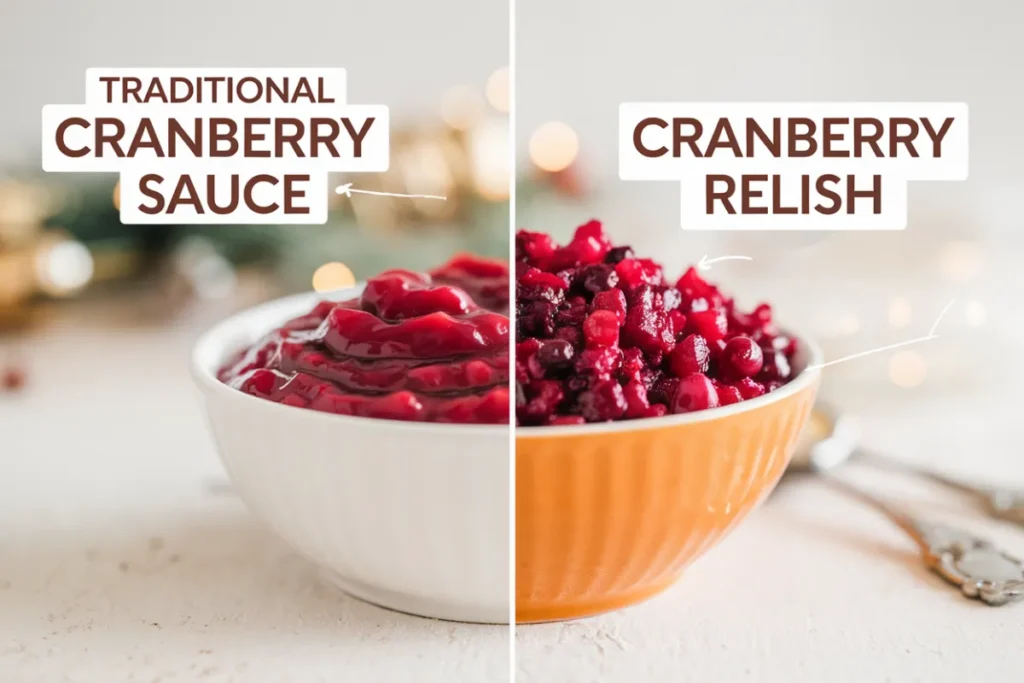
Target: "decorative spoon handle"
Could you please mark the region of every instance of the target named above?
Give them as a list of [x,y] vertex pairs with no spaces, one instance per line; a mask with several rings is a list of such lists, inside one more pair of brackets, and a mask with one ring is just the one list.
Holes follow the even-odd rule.
[[998,548],[988,541],[962,529],[921,521],[884,501],[838,478],[825,475],[824,479],[845,492],[873,506],[901,527],[918,545],[925,564],[948,582],[959,587],[964,595],[992,606],[1004,605],[1024,598],[1024,563]]
[[869,462],[921,476],[955,490],[972,495],[981,501],[989,515],[1024,527],[1024,490],[1020,489],[985,487],[971,484],[954,477],[927,469],[903,463],[877,453],[858,448],[858,453],[867,456]]
[[923,475],[932,480],[943,484],[951,488],[973,495],[981,501],[989,515],[1024,527],[1024,490],[1005,488],[988,488],[972,485],[944,474],[925,470],[917,470]]

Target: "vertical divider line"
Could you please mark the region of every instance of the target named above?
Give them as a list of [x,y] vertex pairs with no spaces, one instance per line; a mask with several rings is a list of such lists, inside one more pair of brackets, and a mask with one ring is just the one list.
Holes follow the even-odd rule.
[[509,57],[508,63],[509,77],[509,141],[509,260],[510,264],[509,293],[510,347],[509,351],[510,367],[513,371],[509,373],[510,390],[509,441],[509,639],[509,682],[515,683],[517,670],[516,651],[516,462],[515,435],[515,341],[516,337],[515,302],[515,252],[517,175],[516,148],[517,78],[516,55],[516,0],[509,0],[509,41],[508,45]]

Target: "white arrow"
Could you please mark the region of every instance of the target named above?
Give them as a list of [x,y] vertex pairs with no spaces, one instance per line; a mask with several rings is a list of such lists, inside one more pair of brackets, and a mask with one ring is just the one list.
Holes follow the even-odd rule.
[[936,331],[941,321],[946,314],[955,303],[955,299],[948,302],[937,317],[930,330],[927,336],[915,338],[902,342],[854,354],[834,360],[816,365],[809,366],[807,370],[819,369],[865,356],[910,345],[931,340],[938,338]]
[[410,198],[415,198],[436,199],[446,201],[447,197],[443,196],[420,194],[410,194],[392,193],[375,191],[356,189],[352,187],[352,183],[346,183],[335,188],[335,193],[349,197],[354,193],[382,196],[386,196]]
[[753,261],[752,257],[739,255],[718,257],[713,259],[708,259],[707,255],[703,255],[697,265],[698,269],[702,271],[710,270],[711,264],[722,261],[731,260],[740,260]]

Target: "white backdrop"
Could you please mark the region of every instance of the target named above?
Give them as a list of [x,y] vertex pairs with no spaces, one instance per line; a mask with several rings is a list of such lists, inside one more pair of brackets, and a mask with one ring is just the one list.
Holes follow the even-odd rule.
[[626,3],[609,0],[518,0],[517,137],[522,157],[532,130],[545,121],[562,120],[579,132],[582,162],[590,175],[609,180],[608,191],[633,200],[631,210],[674,229],[678,224],[679,189],[673,184],[618,182],[615,140],[618,103],[625,101],[755,101],[759,100],[874,101],[966,100],[970,107],[971,179],[967,182],[912,187],[912,219],[927,220],[923,207],[930,204],[940,216],[956,210],[978,218],[986,231],[1016,235],[1022,226],[1016,215],[1017,194],[1024,178],[1024,40],[1024,4],[1005,0],[981,0],[967,3],[956,0],[864,0],[853,3],[813,0],[735,0],[731,2],[679,2],[672,0],[636,0]]
[[36,164],[41,106],[50,103],[77,103],[83,101],[85,68],[104,66],[339,66],[348,68],[350,101],[388,104],[395,120],[437,111],[439,100],[452,85],[469,84],[482,89],[490,73],[508,63],[508,5],[502,0],[433,0],[424,3],[407,0],[287,0],[173,0],[0,0],[0,166],[24,159]]

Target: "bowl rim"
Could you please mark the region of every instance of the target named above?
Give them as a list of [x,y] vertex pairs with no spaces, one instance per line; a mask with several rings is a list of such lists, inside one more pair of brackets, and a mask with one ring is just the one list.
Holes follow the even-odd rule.
[[823,354],[817,343],[807,337],[797,334],[791,334],[799,343],[798,357],[803,367],[791,381],[771,393],[727,406],[681,414],[578,425],[532,426],[517,427],[514,433],[517,441],[544,438],[591,436],[669,428],[727,418],[785,400],[814,385],[820,377]]
[[727,406],[678,415],[577,425],[535,426],[514,426],[514,408],[510,402],[510,424],[461,424],[396,420],[340,415],[291,406],[255,397],[228,386],[216,378],[215,372],[231,354],[242,346],[228,346],[227,337],[244,337],[253,343],[279,324],[307,312],[317,301],[328,299],[341,301],[358,295],[365,283],[358,283],[352,287],[326,292],[309,291],[276,298],[236,312],[206,330],[194,343],[191,355],[191,369],[194,380],[201,390],[228,400],[251,405],[254,410],[280,412],[283,417],[301,412],[303,419],[325,420],[341,426],[387,430],[403,430],[454,437],[514,435],[516,441],[543,438],[587,436],[666,428],[727,418],[784,400],[813,385],[820,378],[822,357],[820,346],[807,336],[792,334],[800,343],[801,369],[791,381],[769,394]]
[[[352,287],[326,292],[309,291],[277,298],[246,308],[225,318],[202,333],[192,347],[190,367],[193,379],[203,392],[259,410],[280,413],[281,417],[301,417],[306,420],[318,420],[329,421],[340,427],[345,426],[362,429],[376,429],[389,432],[396,430],[433,434],[448,437],[510,436],[512,424],[464,424],[397,420],[341,415],[287,405],[252,396],[229,386],[218,379],[215,374],[231,353],[235,353],[246,343],[253,343],[271,331],[273,327],[308,312],[317,301],[327,299],[340,301],[354,297],[362,290],[364,283],[358,283]],[[233,346],[230,339],[249,339]],[[512,408],[510,403],[510,421],[512,416]]]

